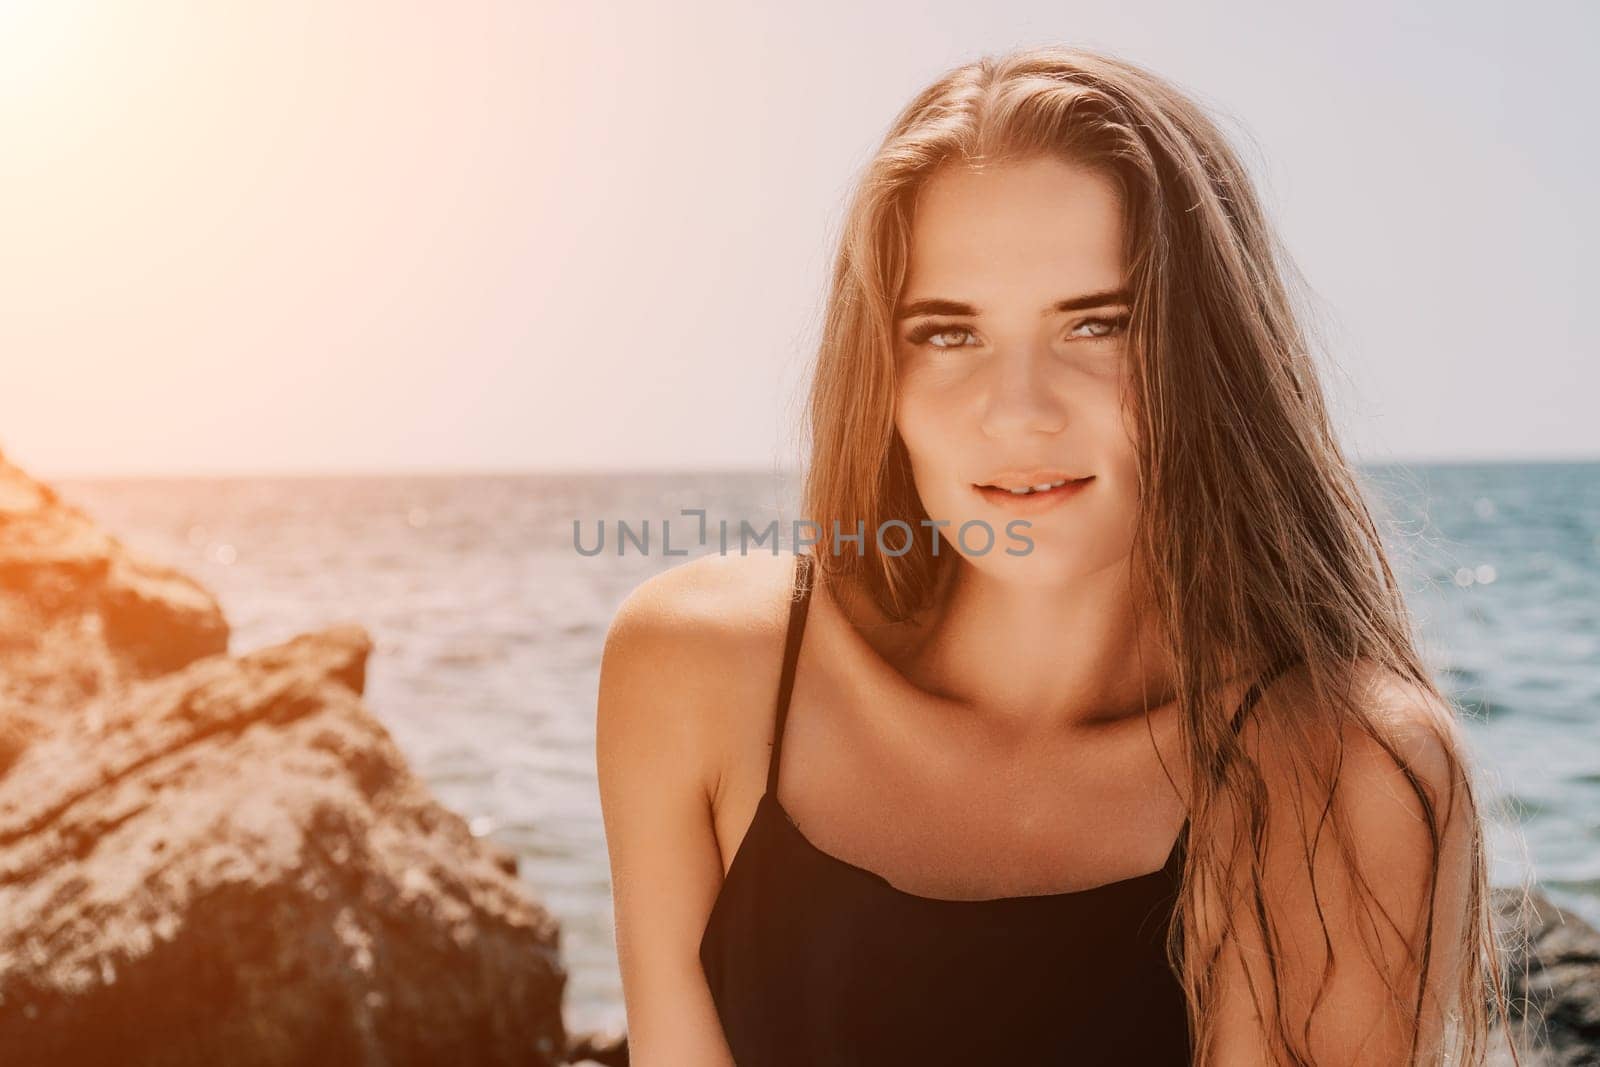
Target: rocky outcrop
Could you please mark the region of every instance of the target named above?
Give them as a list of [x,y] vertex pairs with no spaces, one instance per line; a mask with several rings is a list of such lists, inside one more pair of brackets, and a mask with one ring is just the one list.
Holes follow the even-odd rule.
[[463,820],[438,804],[361,698],[371,640],[359,626],[336,627],[234,658],[226,654],[228,629],[213,597],[183,576],[136,558],[48,489],[0,461],[0,1064],[542,1065],[568,1062],[558,925],[517,877],[515,857],[472,834]]
[[[1563,912],[1541,893],[1534,891],[1524,899],[1520,889],[1495,889],[1495,905],[1507,949],[1508,995],[1513,1011],[1511,1029],[1523,1067],[1592,1067],[1600,1063],[1600,933],[1576,916]],[[1493,1067],[1506,1067],[1513,1062],[1501,1032],[1489,1042]]]
[[324,631],[238,660],[212,656],[144,687],[92,728],[61,729],[33,743],[0,782],[0,1058],[8,1063],[545,1064],[564,1060],[558,927],[515,878],[515,859],[473,837],[463,819],[437,805],[358,695],[370,642],[353,627]]
[[88,708],[99,700],[111,701],[124,684],[175,670],[201,657],[227,650],[229,630],[216,600],[198,584],[171,569],[137,557],[49,487],[31,478],[0,456],[0,775],[54,716]]

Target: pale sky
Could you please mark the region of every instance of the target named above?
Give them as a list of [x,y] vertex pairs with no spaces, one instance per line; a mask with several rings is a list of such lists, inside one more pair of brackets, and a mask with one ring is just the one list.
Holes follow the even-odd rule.
[[327,472],[774,465],[794,463],[800,397],[845,192],[898,109],[949,66],[1021,45],[1058,42],[1101,48],[1153,68],[1216,109],[1262,183],[1262,197],[1321,304],[1331,393],[1347,447],[1358,460],[1599,457],[1600,331],[1579,303],[1596,291],[1596,6],[1587,4],[1180,2],[655,3],[605,4],[0,0],[0,451],[39,474]]

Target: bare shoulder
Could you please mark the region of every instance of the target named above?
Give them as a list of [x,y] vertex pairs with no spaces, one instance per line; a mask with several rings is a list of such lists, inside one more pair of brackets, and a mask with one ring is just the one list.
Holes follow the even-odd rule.
[[[1462,966],[1479,845],[1466,748],[1454,713],[1445,699],[1386,670],[1358,663],[1343,694],[1318,693],[1298,666],[1272,684],[1244,728],[1243,746],[1265,789],[1226,795],[1216,841],[1244,862],[1228,865],[1234,882],[1225,892],[1207,891],[1198,902],[1203,926],[1228,933],[1214,1046],[1218,1063],[1283,1062],[1276,1039],[1262,1030],[1262,1020],[1273,1018],[1272,1006],[1256,1003],[1256,990],[1277,999],[1287,1035],[1315,1033],[1301,1057],[1306,1063],[1406,1063],[1413,1024],[1393,991],[1415,989],[1425,959],[1431,1005],[1421,1023],[1424,1043],[1434,1040]],[[1262,969],[1272,942],[1294,947],[1275,974]]]
[[1337,910],[1339,904],[1327,888],[1353,875],[1374,887],[1373,895],[1398,919],[1424,908],[1427,888],[1435,876],[1454,885],[1458,896],[1470,874],[1478,827],[1469,750],[1452,706],[1440,696],[1385,669],[1358,662],[1351,675],[1346,695],[1316,693],[1303,667],[1294,668],[1265,691],[1260,714],[1251,718],[1243,744],[1264,785],[1262,811],[1228,810],[1227,822],[1264,817],[1265,829],[1257,846],[1269,896],[1309,929],[1321,917],[1302,905],[1311,898]]
[[726,718],[764,704],[780,659],[795,557],[786,554],[705,555],[669,568],[640,583],[621,603],[609,626],[602,655],[600,714],[631,736],[693,758],[708,776],[706,786],[711,791],[726,755],[724,742],[735,725]]
[[750,733],[729,729],[752,705],[747,693],[772,684],[764,675],[779,668],[791,558],[703,556],[646,579],[624,599],[608,628],[601,663],[595,727],[596,770],[611,871],[617,950],[634,1062],[732,1065],[698,954],[724,873],[713,812],[729,751]]
[[793,555],[748,554],[743,556],[712,553],[677,564],[646,579],[631,591],[616,611],[608,639],[620,632],[630,634],[639,630],[669,632],[681,638],[702,638],[759,627],[774,616],[774,607],[781,607],[794,573]]
[[1396,786],[1413,795],[1418,785],[1435,798],[1453,794],[1464,769],[1466,747],[1458,719],[1447,701],[1388,670],[1364,661],[1353,669],[1347,696],[1348,714],[1335,714],[1330,696],[1316,692],[1303,668],[1292,669],[1266,689],[1261,701],[1262,713],[1251,717],[1245,734],[1255,739],[1251,750],[1269,786],[1284,800],[1291,791],[1302,804],[1317,800],[1317,779],[1327,786],[1337,779],[1339,791],[1348,797],[1354,811],[1382,817],[1386,805],[1402,802],[1393,793]]
[[741,654],[768,643],[774,630],[782,631],[787,619],[787,601],[794,569],[793,556],[708,554],[675,566],[646,579],[622,601],[608,629],[603,659],[613,666],[658,672],[663,681],[724,685],[729,674],[738,674]]

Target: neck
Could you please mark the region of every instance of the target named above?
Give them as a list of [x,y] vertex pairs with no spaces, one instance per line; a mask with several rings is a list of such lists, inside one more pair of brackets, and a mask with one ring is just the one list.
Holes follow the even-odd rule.
[[[1164,705],[1173,699],[1173,673],[1153,613],[1135,606],[1126,557],[1119,563],[1056,585],[1001,580],[957,557],[946,570],[933,605],[913,622],[896,626],[884,624],[870,611],[871,621],[859,625],[862,637],[911,685],[967,714],[1010,732],[1025,734],[1101,724]],[[863,619],[860,596],[850,615]]]

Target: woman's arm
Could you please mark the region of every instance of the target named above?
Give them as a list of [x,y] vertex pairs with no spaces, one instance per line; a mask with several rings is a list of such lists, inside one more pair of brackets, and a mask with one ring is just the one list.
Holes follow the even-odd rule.
[[[1245,880],[1237,879],[1227,906],[1209,898],[1204,911],[1227,907],[1234,935],[1224,943],[1217,992],[1215,1044],[1205,1063],[1245,1067],[1283,1063],[1267,1040],[1274,1013],[1315,1067],[1406,1064],[1419,961],[1434,852],[1421,801],[1400,767],[1378,743],[1354,725],[1345,731],[1342,759],[1314,771],[1283,755],[1284,748],[1255,733],[1253,718],[1245,742],[1267,785],[1260,902]],[[1452,1006],[1473,866],[1471,848],[1474,814],[1458,774],[1452,774],[1448,750],[1463,754],[1449,712],[1409,689],[1369,675],[1364,681],[1370,709],[1394,728],[1396,748],[1431,798],[1442,835],[1428,984],[1417,1063],[1436,1063],[1442,1013],[1426,1005]],[[1263,913],[1281,943],[1270,955],[1260,933]],[[1334,835],[1334,818],[1345,826],[1348,856]],[[1262,721],[1298,714],[1292,703]],[[1294,688],[1287,686],[1275,699],[1295,701]],[[1230,822],[1222,840],[1234,840]]]
[[679,567],[641,585],[621,607],[608,632],[601,665],[596,728],[597,770],[613,888],[616,941],[627,1017],[630,1059],[634,1067],[733,1066],[698,956],[699,943],[723,875],[710,802],[718,767],[710,717],[721,704],[712,690],[718,676],[709,632],[674,610],[673,586],[685,580]]

